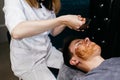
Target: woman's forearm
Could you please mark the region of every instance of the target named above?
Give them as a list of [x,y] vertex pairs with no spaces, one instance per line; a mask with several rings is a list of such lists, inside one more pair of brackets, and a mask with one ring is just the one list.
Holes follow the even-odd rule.
[[11,31],[12,38],[19,39],[33,36],[44,32],[49,30],[53,30],[52,34],[54,35],[52,36],[55,36],[62,32],[64,30],[65,26],[66,26],[72,29],[77,30],[81,27],[81,24],[82,26],[85,22],[84,20],[80,20],[80,17],[76,15],[63,15],[65,16],[61,16],[57,18],[47,20],[33,21],[26,21],[19,24],[14,28],[12,32]]
[[65,28],[67,26],[64,25],[60,25],[62,26],[59,26],[53,29],[51,33],[52,36],[56,36],[62,32]]
[[60,20],[61,19],[56,18],[54,19],[49,20],[45,20],[41,21],[43,20],[39,21],[29,21],[23,22],[17,25],[13,30],[11,34],[13,38],[17,39],[26,38],[24,37],[29,37],[42,33],[46,31],[51,30],[56,27],[61,25],[62,24]]

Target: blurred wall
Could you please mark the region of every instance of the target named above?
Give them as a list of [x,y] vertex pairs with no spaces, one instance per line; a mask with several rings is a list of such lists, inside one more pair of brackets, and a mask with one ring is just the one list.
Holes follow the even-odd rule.
[[4,14],[2,10],[3,6],[4,0],[0,0],[0,43],[8,41],[7,40],[7,36],[6,33],[7,35],[7,30],[4,23]]
[[2,10],[4,0],[0,0],[0,25],[3,25],[4,23],[4,14]]

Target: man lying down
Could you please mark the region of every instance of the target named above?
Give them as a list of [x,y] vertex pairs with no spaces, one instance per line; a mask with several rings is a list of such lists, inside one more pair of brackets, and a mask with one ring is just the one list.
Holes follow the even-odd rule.
[[73,37],[66,38],[64,42],[63,52],[64,62],[63,66],[62,67],[59,72],[59,74],[57,80],[120,80],[120,57],[116,57],[108,59],[105,60],[105,59],[101,57],[101,47],[95,43],[91,41],[90,40],[89,38],[81,39],[78,38],[80,37],[76,37],[72,36]]

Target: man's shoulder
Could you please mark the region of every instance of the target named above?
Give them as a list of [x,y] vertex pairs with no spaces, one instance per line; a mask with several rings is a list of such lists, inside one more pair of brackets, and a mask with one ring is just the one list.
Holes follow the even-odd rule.
[[84,75],[86,76],[81,77],[77,76],[76,79],[72,79],[75,80],[120,80],[120,76],[119,78],[120,72],[120,68],[119,70],[120,64],[120,57],[115,57],[113,58],[107,59],[100,65],[96,68],[90,71],[86,74]]
[[58,78],[57,80],[72,80],[73,77],[77,75],[81,75],[81,76],[85,74],[79,70],[73,69],[69,67],[64,64],[63,65],[59,71]]
[[72,75],[78,73],[79,71],[71,68],[67,66],[64,64],[63,65],[59,71],[59,74],[62,74],[60,73],[67,75]]

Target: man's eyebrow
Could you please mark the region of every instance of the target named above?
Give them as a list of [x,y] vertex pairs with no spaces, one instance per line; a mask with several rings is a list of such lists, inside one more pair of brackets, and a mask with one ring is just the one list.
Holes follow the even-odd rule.
[[78,39],[75,43],[75,44],[79,42],[79,41]]
[[82,39],[78,39],[75,43],[75,46],[78,42],[82,41]]

